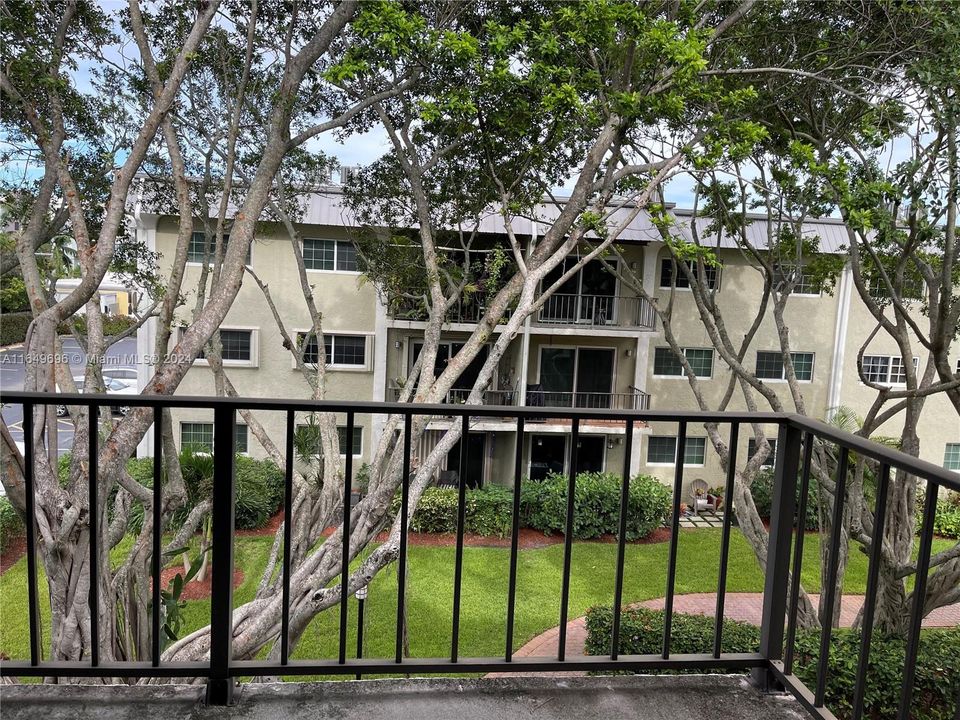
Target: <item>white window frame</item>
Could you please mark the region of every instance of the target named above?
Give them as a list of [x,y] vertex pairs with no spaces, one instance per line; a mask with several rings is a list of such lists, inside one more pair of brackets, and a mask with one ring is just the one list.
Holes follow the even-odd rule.
[[[788,266],[786,268],[774,267],[774,285],[776,286],[786,282],[786,274],[783,269],[790,271],[797,269],[800,271],[800,277],[796,285],[801,285],[805,276],[809,276],[805,267]],[[818,291],[814,293],[798,291],[796,288],[790,293],[790,297],[821,297],[823,293],[822,282]]]
[[960,442],[946,442],[944,448],[943,468],[955,472],[960,473],[960,464],[956,467],[949,467],[947,463],[951,450],[955,449],[958,454],[960,454]]
[[[677,463],[678,436],[674,435],[650,435],[647,439],[647,453],[644,459],[646,467],[676,467]],[[650,441],[653,437],[662,438],[672,438],[674,441],[674,458],[672,462],[650,462],[646,459],[649,457]],[[682,467],[687,467],[700,468],[705,467],[707,452],[705,436],[687,436],[685,440],[687,443],[691,440],[698,440],[703,441],[704,447],[704,462],[699,464],[688,463],[684,462]]]
[[[251,241],[249,248],[249,262],[245,262],[245,267],[252,269],[254,262],[254,246],[257,244],[255,239]],[[186,266],[199,267],[203,267],[204,263],[200,261],[190,260],[188,259],[185,263]],[[208,267],[212,267],[214,263],[213,257],[211,261],[207,263]],[[191,235],[191,240],[193,234],[206,234],[201,231],[195,231]],[[229,238],[230,234],[228,231],[225,235]],[[227,251],[225,247],[223,251]]]
[[[661,290],[669,290],[673,289],[679,292],[693,292],[690,286],[683,287],[677,284],[675,280],[672,285],[661,285],[662,278],[663,262],[672,260],[672,256],[668,256],[659,258],[659,265],[657,269],[657,287]],[[707,285],[707,289],[712,292],[720,292],[722,281],[723,262],[718,266],[709,266],[705,264],[705,273],[707,268],[712,269],[716,271],[716,280],[715,287],[711,288]],[[686,276],[679,268],[680,261],[675,261],[678,267],[677,279],[682,275],[686,280]],[[692,260],[687,263],[696,263]]]
[[[816,353],[812,351],[791,351],[790,355],[809,355],[813,356],[813,361],[811,367],[810,379],[802,379],[798,378],[797,382],[803,384],[809,384],[813,383],[816,370]],[[786,362],[782,366],[781,378],[762,378],[757,375],[757,380],[763,383],[771,384],[788,382],[786,375]],[[776,354],[782,356],[782,352],[775,350],[756,350],[757,354],[762,353]],[[754,373],[756,376],[756,359],[755,357]]]
[[334,243],[334,268],[330,270],[306,267],[306,262],[304,259],[304,265],[307,272],[310,273],[335,274],[353,276],[357,276],[362,274],[361,270],[350,271],[336,269],[338,254],[338,243],[352,243],[352,241],[342,238],[318,237],[303,237],[301,243],[301,255],[305,248],[305,243],[307,240],[318,241],[326,241]]
[[[259,368],[259,344],[260,328],[253,326],[225,326],[220,326],[219,330],[249,331],[251,333],[250,348],[250,360],[222,359],[223,367],[249,368]],[[199,357],[194,360],[194,366],[209,367],[209,362],[204,358]],[[181,337],[186,328],[180,328],[180,332],[179,337]]]
[[[373,368],[374,339],[376,333],[367,331],[336,330],[330,332],[324,331],[324,337],[334,337],[338,335],[349,336],[361,336],[365,338],[365,365],[345,365],[328,362],[326,366],[328,370],[340,372],[372,372]],[[312,328],[294,329],[294,339],[298,341],[301,334],[308,334],[312,332]],[[297,366],[296,358],[291,352],[291,369],[296,370]],[[315,366],[315,364],[306,362],[307,366]]]
[[[773,438],[767,437],[766,439],[770,447],[770,451],[760,466],[762,468],[774,469],[777,451],[777,438]],[[748,439],[746,459],[750,460],[757,451],[759,446],[754,436]]]
[[[672,349],[668,346],[656,346],[654,349],[653,363],[650,365],[653,372],[652,378],[660,380],[686,380],[687,378],[681,364],[681,373],[677,375],[670,375],[656,374],[655,370],[656,364],[656,351],[662,349],[672,353]],[[685,357],[688,350],[703,350],[711,352],[711,375],[697,375],[698,379],[706,380],[713,379],[716,366],[716,360],[715,353],[713,348],[689,347],[682,347]]]
[[[863,365],[865,365],[867,358],[886,358],[888,362],[885,381],[878,381],[870,380],[875,384],[893,388],[902,387],[906,387],[906,382],[890,382],[893,360],[900,360],[902,363],[902,356],[897,354],[883,354],[874,353],[863,355]],[[915,356],[912,359],[915,372],[919,370],[919,357]],[[863,379],[858,377],[858,385],[865,386]]]

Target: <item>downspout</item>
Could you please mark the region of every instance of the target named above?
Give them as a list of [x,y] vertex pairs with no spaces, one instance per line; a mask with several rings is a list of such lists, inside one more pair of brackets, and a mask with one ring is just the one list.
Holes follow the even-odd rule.
[[851,270],[848,263],[844,268],[841,276],[838,294],[839,300],[834,336],[834,345],[832,359],[830,381],[827,400],[826,417],[828,422],[833,419],[841,402],[842,381],[849,316],[852,288]]

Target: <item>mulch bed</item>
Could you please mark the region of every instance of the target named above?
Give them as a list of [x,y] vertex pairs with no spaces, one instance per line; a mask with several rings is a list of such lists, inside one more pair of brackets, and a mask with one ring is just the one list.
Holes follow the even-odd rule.
[[[212,566],[208,566],[204,581],[193,580],[184,587],[181,596],[181,600],[191,600],[206,599],[211,596],[212,578]],[[178,574],[183,574],[184,570],[182,564],[162,570],[161,575],[162,588],[167,588],[174,577]],[[233,575],[233,584],[234,590],[241,585],[245,576],[242,570],[235,569]]]
[[[564,534],[545,535],[540,531],[532,528],[521,528],[519,534],[519,548],[524,550],[541,548],[564,543]],[[408,545],[435,547],[455,546],[456,542],[456,533],[425,533],[409,532],[408,536]],[[486,547],[509,548],[511,544],[511,537],[484,536],[468,533],[464,534],[464,545],[468,547]],[[634,541],[628,544],[651,544],[669,542],[671,531],[667,528],[659,528],[645,538]],[[611,533],[592,540],[578,540],[578,542],[590,542],[616,544],[617,540]],[[378,535],[375,541],[383,543],[389,535],[385,532]],[[331,527],[324,531],[323,536],[328,538],[336,529]]]
[[26,550],[26,535],[24,534],[16,538],[10,539],[6,548],[0,556],[0,574],[3,574],[23,556]]

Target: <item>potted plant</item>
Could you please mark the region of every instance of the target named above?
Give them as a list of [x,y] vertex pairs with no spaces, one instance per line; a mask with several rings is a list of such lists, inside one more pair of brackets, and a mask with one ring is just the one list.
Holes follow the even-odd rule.
[[712,488],[707,491],[707,498],[710,504],[714,506],[715,510],[719,510],[722,508],[724,499],[724,486],[717,486],[719,487]]

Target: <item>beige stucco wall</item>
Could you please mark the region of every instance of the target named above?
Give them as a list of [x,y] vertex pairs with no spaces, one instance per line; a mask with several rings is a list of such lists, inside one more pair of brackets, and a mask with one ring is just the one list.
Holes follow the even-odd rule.
[[[415,323],[388,322],[378,328],[378,302],[374,288],[356,273],[308,271],[326,332],[360,334],[369,337],[365,370],[328,370],[327,398],[335,400],[374,400],[378,380],[391,401],[396,380],[407,377],[413,343],[423,334]],[[533,320],[526,369],[526,383],[539,383],[540,349],[546,347],[609,347],[615,351],[614,393],[630,393],[634,383],[650,394],[652,409],[693,410],[698,408],[686,378],[654,376],[655,348],[667,346],[661,333],[597,326],[554,328]],[[238,297],[221,327],[257,329],[257,349],[254,367],[229,367],[228,374],[241,396],[307,398],[310,387],[295,369],[263,295],[251,277],[245,277]],[[792,297],[785,314],[793,351],[815,353],[813,380],[799,384],[808,415],[823,418],[828,411],[836,330],[840,309],[839,294]],[[252,267],[270,290],[289,332],[308,329],[311,324],[302,295],[289,239],[280,225],[263,225],[252,248]],[[734,251],[721,251],[722,271],[718,298],[730,337],[737,342],[750,327],[762,289],[762,278]],[[854,291],[848,320],[839,401],[863,415],[875,393],[858,382],[855,353],[874,325]],[[920,427],[922,458],[942,465],[945,442],[960,442],[960,421],[944,397],[929,399]],[[678,289],[675,297],[674,328],[681,346],[712,348],[689,291]],[[513,483],[516,433],[504,431],[488,434],[486,475],[489,482]],[[523,334],[514,339],[499,364],[491,389],[521,388]],[[649,435],[676,435],[675,423],[651,423],[633,449],[641,470],[672,484],[674,468],[647,464]],[[662,247],[656,242],[645,247],[629,246],[623,251],[634,272],[657,285]],[[161,273],[169,268],[178,229],[174,218],[160,218],[155,235]],[[749,369],[754,369],[757,350],[777,351],[780,347],[770,308],[744,360]],[[213,376],[201,361],[192,369],[178,390],[178,394],[214,395]],[[716,409],[731,376],[715,353],[713,377],[701,383],[708,406]],[[704,466],[685,468],[685,487],[696,477],[718,486],[724,477],[708,441]],[[357,426],[363,428],[363,455],[355,459],[356,467],[368,460],[375,440],[373,422],[369,416],[357,416]],[[185,314],[194,306],[200,266],[188,265],[184,282]],[[303,226],[303,236],[347,240],[345,228]],[[280,413],[263,413],[262,422],[277,444],[283,443],[283,419]],[[606,455],[606,470],[621,471],[623,446],[615,442]],[[785,381],[764,381],[777,393],[787,410],[794,410]],[[882,336],[870,345],[870,352],[896,354],[893,342]],[[211,420],[212,412],[180,411],[174,420]],[[445,340],[462,341],[470,335],[464,327],[444,333]],[[742,427],[738,455],[745,458],[751,430]],[[746,410],[739,389],[727,409]],[[523,446],[524,474],[529,466],[529,430]],[[248,440],[252,456],[264,454],[252,435]],[[689,425],[688,436],[705,436],[703,426]],[[883,431],[895,435],[900,426],[891,421]],[[621,284],[619,295],[631,295]],[[775,427],[767,430],[775,438]]]
[[[262,292],[250,276],[244,276],[240,290],[221,327],[256,330],[255,357],[251,366],[229,366],[226,372],[241,397],[310,398],[310,385],[294,367],[292,356],[283,346],[282,336]],[[363,335],[367,337],[367,368],[363,370],[327,370],[327,398],[333,400],[372,399],[374,377],[376,294],[371,284],[363,284],[359,273],[308,271],[325,332]],[[251,253],[251,267],[268,287],[288,333],[310,329],[312,323],[304,301],[290,240],[280,225],[265,224],[258,232]],[[175,250],[177,227],[174,218],[161,218],[157,224],[156,243],[161,273],[169,270]],[[215,395],[212,372],[199,360],[179,386],[177,393],[183,395]],[[188,262],[183,283],[185,302],[178,317],[186,322],[196,301],[197,285],[202,267]],[[284,435],[284,419],[281,413],[257,413],[274,442],[282,446]],[[357,415],[356,425],[363,428],[363,455],[354,460],[356,467],[368,460],[372,441],[372,425],[369,416]],[[344,229],[304,225],[303,236],[330,239],[346,239]],[[211,421],[211,412],[181,410],[175,413],[176,434],[179,442],[179,423],[183,421]],[[266,454],[251,434],[249,438],[250,455],[262,458]]]

